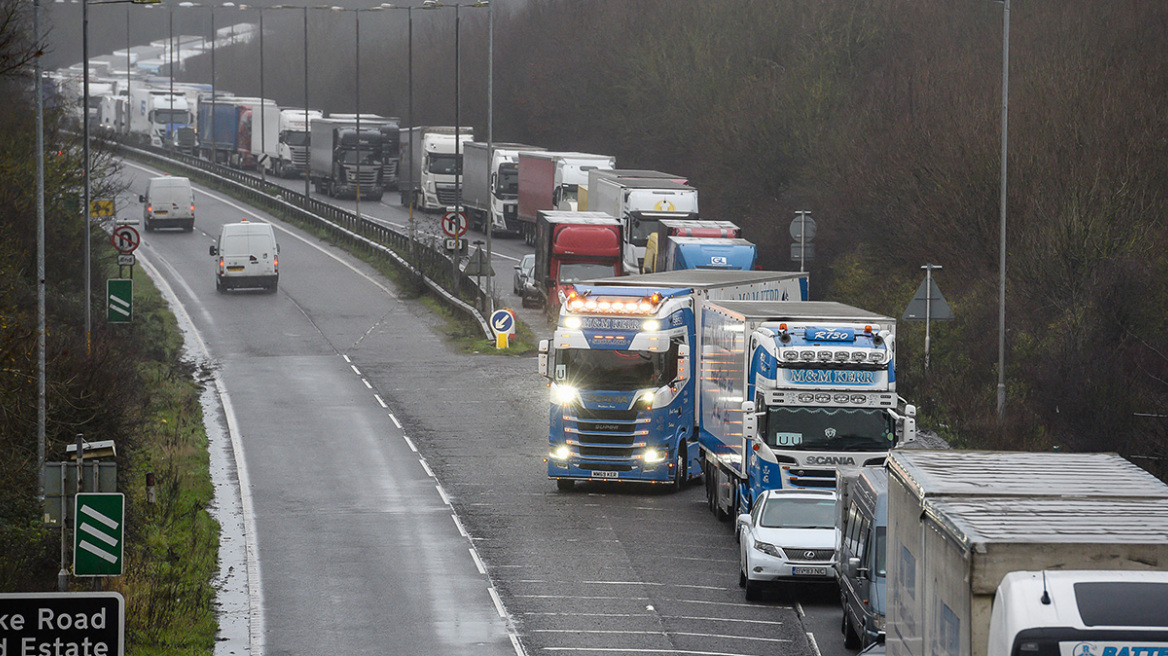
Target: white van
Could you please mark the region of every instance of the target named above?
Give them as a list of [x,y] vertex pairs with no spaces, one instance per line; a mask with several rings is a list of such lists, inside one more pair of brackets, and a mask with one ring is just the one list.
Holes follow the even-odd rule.
[[216,289],[221,292],[234,288],[245,287],[263,288],[274,293],[278,285],[278,257],[279,249],[272,226],[268,223],[250,222],[245,219],[239,223],[227,224],[223,226],[216,244],[210,245],[209,254],[217,258]]
[[138,196],[141,203],[145,203],[143,219],[145,231],[150,231],[160,227],[178,227],[187,232],[193,231],[195,216],[192,187],[189,179],[185,177],[162,176],[149,179],[146,194]]

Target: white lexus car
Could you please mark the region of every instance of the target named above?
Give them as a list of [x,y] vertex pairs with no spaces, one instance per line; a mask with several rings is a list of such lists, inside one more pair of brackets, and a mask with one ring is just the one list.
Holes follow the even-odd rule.
[[785,581],[833,581],[838,529],[834,525],[837,494],[835,490],[785,489],[767,491],[757,500],[751,513],[739,515],[737,524],[740,546],[740,586],[745,587],[746,600],[757,600],[764,585]]

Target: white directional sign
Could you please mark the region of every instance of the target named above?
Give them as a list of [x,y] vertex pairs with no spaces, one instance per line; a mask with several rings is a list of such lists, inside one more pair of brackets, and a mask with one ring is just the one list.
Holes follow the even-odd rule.
[[76,499],[74,550],[74,576],[116,576],[122,574],[123,554],[124,495],[119,493],[78,493]]
[[71,593],[0,593],[0,656],[34,655],[120,656],[124,655],[125,611],[124,597],[118,592],[75,592]]

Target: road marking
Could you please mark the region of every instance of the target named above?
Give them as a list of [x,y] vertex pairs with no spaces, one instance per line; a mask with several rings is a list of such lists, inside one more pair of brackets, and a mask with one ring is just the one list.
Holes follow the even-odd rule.
[[[374,388],[371,384],[367,379],[363,378],[362,377],[362,382],[367,388],[368,389],[372,390]],[[376,393],[374,396],[376,397]]]
[[445,504],[449,506],[452,505],[450,499],[445,492],[441,485],[437,485],[436,488],[440,496]]
[[356,375],[360,376],[362,375],[359,369],[354,365],[350,364],[350,366],[353,371]]
[[[380,395],[375,393],[374,396],[375,399],[383,409],[388,408],[388,406],[385,402]],[[392,415],[389,416],[392,418]]]
[[668,649],[638,649],[616,648],[584,647],[543,647],[542,651],[577,651],[600,652],[627,653],[652,653],[685,654],[695,656],[752,656],[739,652],[721,652],[688,650]]
[[389,417],[393,422],[398,429],[402,429],[402,426],[396,417],[393,413],[389,413]]
[[810,643],[815,656],[820,656],[821,652],[817,644],[817,642],[814,636],[811,632],[807,632],[806,634]]
[[[452,514],[451,517],[456,526],[457,529],[461,536],[465,538],[470,539],[469,535],[460,521],[456,514]],[[477,554],[474,553],[473,547],[471,547],[472,556],[477,559]],[[485,574],[485,570],[483,573]]]
[[424,458],[419,460],[421,465],[427,474],[431,478],[436,478],[433,472],[429,466]]
[[469,552],[475,564],[476,568],[481,575],[486,575],[486,569],[484,563],[482,562],[475,549],[473,547],[468,549]]
[[411,439],[404,435],[402,437],[409,447],[414,453],[418,453],[418,450],[414,443]]

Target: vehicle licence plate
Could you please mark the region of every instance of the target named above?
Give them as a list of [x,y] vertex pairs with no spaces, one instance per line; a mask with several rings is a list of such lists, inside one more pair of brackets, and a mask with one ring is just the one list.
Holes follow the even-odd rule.
[[165,210],[159,210],[155,211],[155,216],[161,216],[166,215],[169,213]]
[[596,478],[618,478],[619,475],[618,472],[612,471],[591,471],[591,477]]
[[234,272],[237,271],[243,271],[245,267],[241,266],[228,266],[226,270]]
[[826,576],[828,572],[826,567],[793,567],[793,575],[798,576]]

